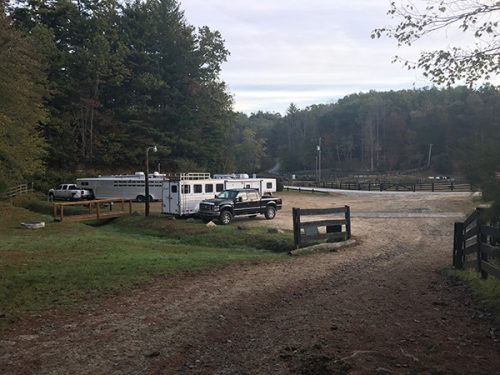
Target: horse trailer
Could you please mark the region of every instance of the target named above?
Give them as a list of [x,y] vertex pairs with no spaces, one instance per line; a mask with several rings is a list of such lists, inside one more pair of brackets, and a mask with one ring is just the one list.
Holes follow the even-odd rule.
[[198,174],[189,173],[187,174],[181,174],[179,178],[174,180],[168,180],[163,182],[162,207],[162,213],[171,215],[182,216],[198,214],[199,209],[199,205],[202,200],[214,198],[219,193],[226,189],[243,188],[249,188],[258,190],[261,195],[270,195],[277,190],[276,179],[264,178],[211,178],[209,174],[200,173]]

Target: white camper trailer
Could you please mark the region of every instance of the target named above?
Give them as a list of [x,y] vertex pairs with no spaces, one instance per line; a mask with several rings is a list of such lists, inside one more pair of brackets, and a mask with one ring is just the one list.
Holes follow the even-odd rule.
[[[123,198],[136,200],[141,202],[145,201],[145,174],[142,172],[137,172],[132,175],[119,175],[101,176],[93,178],[81,178],[77,179],[77,185],[82,188],[87,189],[92,191],[95,199]],[[155,172],[149,175],[149,190],[150,200],[158,200],[162,198],[162,184],[167,178],[165,174]]]
[[166,214],[182,216],[196,214],[199,210],[199,204],[202,200],[214,198],[215,195],[226,189],[243,188],[252,188],[257,190],[263,195],[271,194],[276,192],[276,179],[262,178],[246,178],[240,179],[210,178],[210,174],[206,173],[188,173],[186,174],[181,174],[178,180],[169,180],[163,182],[163,194],[162,213]]

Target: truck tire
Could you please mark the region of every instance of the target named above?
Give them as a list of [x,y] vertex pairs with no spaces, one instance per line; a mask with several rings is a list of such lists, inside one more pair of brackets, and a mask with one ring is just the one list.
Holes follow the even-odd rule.
[[48,197],[49,199],[49,201],[54,201],[54,193],[49,193]]
[[233,217],[232,213],[228,210],[224,210],[220,213],[219,220],[222,225],[226,225],[230,223]]
[[276,215],[276,208],[273,206],[267,206],[264,214],[266,219],[269,220],[273,220]]

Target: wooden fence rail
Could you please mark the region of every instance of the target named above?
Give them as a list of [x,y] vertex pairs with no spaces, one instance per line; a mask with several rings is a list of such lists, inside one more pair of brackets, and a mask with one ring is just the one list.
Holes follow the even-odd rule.
[[311,181],[294,181],[294,185],[299,185],[305,187],[326,188],[330,189],[347,190],[370,191],[402,191],[415,192],[419,191],[436,192],[467,192],[474,191],[474,187],[470,184],[464,183],[459,183],[452,181],[426,182],[415,183],[383,181],[375,182],[322,182],[321,184]]
[[[101,200],[96,200],[73,202],[62,202],[54,203],[53,210],[54,221],[84,221],[108,219],[129,215],[132,213],[132,200],[118,199],[103,199]],[[86,214],[64,215],[64,207],[73,207],[75,206],[88,206],[88,213]],[[115,207],[115,203],[119,206],[121,207]]]
[[[344,207],[320,209],[307,209],[293,208],[293,218],[294,240],[295,247],[298,248],[303,244],[316,240],[333,239],[337,239],[346,240],[351,238],[351,232],[350,209],[349,205]],[[312,221],[301,222],[302,217],[307,216],[323,216],[325,215],[337,215],[337,217]],[[321,227],[325,227],[326,233],[319,233]],[[343,218],[338,215],[342,214]]]
[[500,228],[490,226],[485,223],[481,214],[481,209],[477,208],[473,213],[466,218],[464,222],[459,222],[455,223],[454,227],[453,266],[460,269],[475,268],[484,279],[490,275],[500,279],[500,264],[497,259],[500,259]]
[[5,198],[12,198],[18,195],[26,194],[34,191],[33,187],[33,183],[29,184],[22,184],[15,186],[12,187],[6,190],[2,197]]

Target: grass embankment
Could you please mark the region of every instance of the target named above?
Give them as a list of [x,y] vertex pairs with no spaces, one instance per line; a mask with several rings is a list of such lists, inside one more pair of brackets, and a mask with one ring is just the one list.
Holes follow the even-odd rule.
[[[150,281],[155,278],[184,271],[192,271],[239,261],[264,261],[283,256],[273,251],[278,250],[287,250],[291,243],[291,234],[269,234],[265,228],[254,228],[242,231],[234,225],[209,229],[200,222],[170,221],[163,217],[129,217],[120,219],[103,226],[91,226],[80,223],[53,223],[51,217],[22,208],[0,203],[0,328],[24,316],[55,308],[64,308],[83,301],[124,290]],[[46,228],[37,230],[20,229],[19,222],[36,220],[46,221]],[[46,207],[45,203],[35,203],[36,199],[21,202],[28,207]]]
[[497,324],[500,324],[500,280],[491,276],[486,279],[482,279],[480,274],[474,270],[463,270],[447,269],[445,272],[448,276],[454,279],[459,280],[467,286],[479,307],[491,313]]

